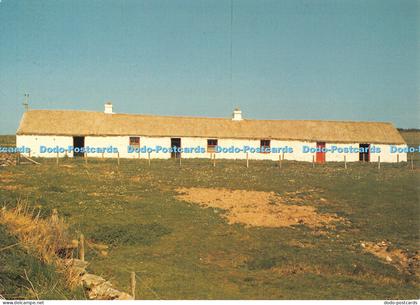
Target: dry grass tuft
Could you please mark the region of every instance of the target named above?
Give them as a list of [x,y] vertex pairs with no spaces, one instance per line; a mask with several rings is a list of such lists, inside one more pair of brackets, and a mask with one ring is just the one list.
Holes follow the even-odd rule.
[[75,274],[74,269],[69,267],[64,263],[65,259],[71,258],[73,254],[69,236],[67,231],[68,227],[62,218],[59,217],[55,209],[50,218],[40,218],[40,210],[31,209],[28,204],[23,201],[19,200],[14,209],[10,209],[2,208],[0,214],[0,223],[5,224],[9,231],[19,239],[19,244],[22,246],[43,262],[54,265],[60,273],[64,275],[68,287],[73,288],[77,285],[79,274]]
[[2,185],[1,187],[0,185],[0,189],[5,190],[16,190],[21,188],[22,187],[24,186],[20,185]]
[[19,201],[13,210],[9,210],[4,207],[1,214],[0,221],[7,226],[10,232],[16,236],[17,236],[23,246],[29,250],[34,252],[38,258],[47,263],[52,263],[58,258],[64,254],[63,251],[68,244],[67,226],[63,220],[64,219],[59,218],[56,212],[53,212],[50,218],[41,219],[39,210],[37,214],[34,209],[30,209],[28,204],[22,201]]

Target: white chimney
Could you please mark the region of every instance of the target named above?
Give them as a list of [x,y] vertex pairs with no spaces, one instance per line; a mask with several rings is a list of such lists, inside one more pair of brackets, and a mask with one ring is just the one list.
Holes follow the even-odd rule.
[[113,109],[112,104],[111,102],[107,102],[106,104],[105,102],[105,108],[104,113],[109,114],[113,114]]
[[232,120],[235,121],[239,121],[243,120],[242,115],[242,111],[238,108],[236,108],[233,112]]

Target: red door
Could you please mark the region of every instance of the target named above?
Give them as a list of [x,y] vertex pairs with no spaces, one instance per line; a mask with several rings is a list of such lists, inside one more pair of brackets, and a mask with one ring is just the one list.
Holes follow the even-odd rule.
[[316,162],[319,163],[325,163],[325,147],[326,143],[324,142],[317,142]]

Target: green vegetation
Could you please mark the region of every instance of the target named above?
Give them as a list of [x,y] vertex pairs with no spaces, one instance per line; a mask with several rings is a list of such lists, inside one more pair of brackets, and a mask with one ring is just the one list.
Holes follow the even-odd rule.
[[129,245],[150,245],[161,237],[170,233],[169,229],[157,223],[150,223],[152,224],[114,225],[107,225],[99,226],[98,229],[91,234],[91,238],[96,242],[104,243],[112,246]]
[[[379,242],[385,240],[394,246],[412,253],[420,248],[419,197],[420,186],[419,161],[415,161],[416,170],[410,170],[406,164],[382,164],[380,172],[374,163],[349,163],[346,171],[342,163],[331,163],[313,168],[309,163],[285,162],[280,170],[275,162],[251,161],[249,169],[245,168],[245,161],[218,161],[215,169],[209,160],[183,160],[182,167],[174,160],[153,160],[150,169],[145,160],[122,160],[118,168],[116,160],[89,160],[87,167],[81,159],[62,160],[58,169],[54,160],[43,159],[40,166],[26,165],[0,168],[0,201],[12,206],[18,197],[26,199],[35,207],[41,207],[42,215],[49,215],[52,208],[56,208],[69,224],[74,238],[82,231],[86,239],[111,245],[108,255],[104,257],[92,249],[87,249],[87,258],[90,262],[89,270],[110,280],[121,290],[129,291],[129,271],[136,271],[139,277],[137,297],[147,299],[413,299],[419,298],[419,281],[414,275],[401,271],[377,257],[364,251],[360,245],[361,241]],[[316,207],[319,212],[335,213],[349,221],[333,228],[314,230],[303,225],[281,228],[249,227],[237,224],[231,226],[220,216],[221,210],[200,207],[175,199],[176,191],[180,187],[201,187],[272,191],[281,195],[287,192],[315,190],[304,204]],[[15,284],[1,279],[0,288]],[[18,258],[11,258],[5,265],[13,265]],[[6,232],[0,231],[1,240]]]

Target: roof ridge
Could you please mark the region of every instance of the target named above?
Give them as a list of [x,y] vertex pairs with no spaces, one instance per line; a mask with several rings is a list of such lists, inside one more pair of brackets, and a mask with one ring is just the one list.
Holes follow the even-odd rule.
[[[365,121],[343,120],[333,120],[311,119],[256,119],[253,118],[249,119],[244,119],[240,121],[236,121],[235,123],[254,121],[263,122],[310,122],[317,123],[315,122],[326,123],[347,123],[370,124],[389,124],[393,126],[395,125],[391,122],[381,121]],[[122,115],[126,116],[149,117],[173,118],[194,119],[226,120],[231,121],[231,118],[223,117],[211,117],[199,116],[177,115],[170,115],[148,114],[126,113],[113,113],[112,116],[118,116]],[[93,113],[106,115],[110,115],[100,111],[84,110],[58,109],[56,110],[42,109],[34,109],[26,112],[74,112]]]

